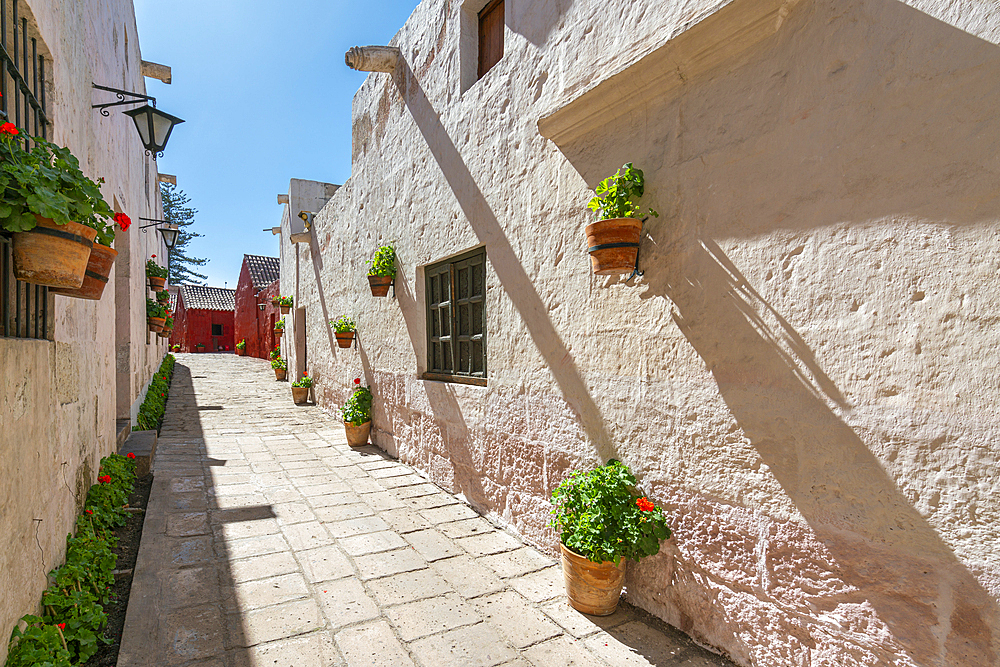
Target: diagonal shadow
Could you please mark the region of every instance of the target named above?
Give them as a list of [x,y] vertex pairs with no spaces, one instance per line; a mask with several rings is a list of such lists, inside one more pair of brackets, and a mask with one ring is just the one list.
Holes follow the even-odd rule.
[[506,236],[501,225],[408,64],[402,60],[393,76],[396,86],[476,236],[485,246],[490,263],[506,294],[516,308],[534,343],[556,381],[565,399],[577,414],[591,444],[602,461],[617,457],[616,448],[607,430],[600,412],[570,353],[554,328],[543,303]]

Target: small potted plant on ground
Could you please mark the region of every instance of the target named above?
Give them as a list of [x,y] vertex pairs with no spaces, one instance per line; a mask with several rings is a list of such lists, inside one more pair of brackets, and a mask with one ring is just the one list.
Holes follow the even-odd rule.
[[350,318],[343,316],[338,319],[329,323],[334,327],[337,343],[340,348],[349,348],[354,340],[356,332],[356,326],[354,321]]
[[[0,125],[0,211],[0,229],[13,233],[14,274],[17,279],[28,283],[77,291],[84,285],[96,242],[102,246],[94,260],[94,275],[106,278],[118,252],[110,248],[114,238],[114,227],[107,224],[113,213],[100,192],[101,178],[96,183],[81,172],[77,158],[69,151],[39,137],[30,138],[30,149],[20,130],[10,122]],[[99,299],[104,286],[91,286],[84,298]],[[83,296],[77,293],[63,293],[67,296]]]
[[166,310],[154,299],[147,298],[147,322],[149,331],[156,333],[161,331],[166,321]]
[[575,471],[554,490],[551,501],[554,505],[552,526],[559,530],[565,584],[570,604],[583,613],[600,616],[609,615],[615,611],[621,591],[625,572],[625,559],[635,560],[658,553],[661,541],[671,536],[662,509],[636,491],[636,479],[625,464],[611,459],[607,464],[588,472]]
[[307,372],[303,372],[303,377],[293,382],[291,386],[293,401],[296,404],[303,404],[307,403],[309,390],[313,385],[313,381],[311,377],[309,377]]
[[343,418],[347,440],[350,446],[357,447],[365,445],[368,441],[371,429],[371,409],[373,397],[369,388],[360,386],[360,378],[356,378],[354,382],[355,388],[352,394],[340,409]]
[[202,353],[205,351],[206,347],[204,343],[197,343],[195,346],[195,351],[198,353]]
[[392,284],[396,273],[395,261],[396,257],[394,246],[386,245],[377,249],[373,257],[367,262],[369,265],[368,278],[372,295],[380,297],[387,296],[389,288]]
[[146,272],[149,288],[156,292],[160,292],[165,289],[166,281],[168,274],[168,270],[164,267],[159,266],[154,260],[156,256],[152,254],[152,259],[148,260],[146,266]]
[[174,344],[170,346],[171,351],[174,352],[178,352],[182,349],[180,344]]
[[275,373],[276,381],[285,381],[287,369],[287,361],[279,356],[271,360],[271,366]]
[[285,322],[284,317],[275,323],[274,332],[275,338],[280,339],[283,333],[285,326]]
[[281,314],[287,314],[290,310],[293,305],[293,296],[280,296],[277,304],[280,310]]
[[[587,226],[585,231],[594,274],[600,275],[628,273],[635,269],[642,226],[642,222],[639,218],[645,215],[642,210],[632,199],[641,197],[644,191],[644,179],[642,171],[633,167],[632,163],[626,163],[613,175],[600,182],[595,189],[595,195],[587,206],[597,213],[597,221]],[[648,214],[657,217],[658,213],[649,208]]]
[[246,341],[247,340],[243,339],[235,345],[236,352],[238,356],[244,356],[246,347]]

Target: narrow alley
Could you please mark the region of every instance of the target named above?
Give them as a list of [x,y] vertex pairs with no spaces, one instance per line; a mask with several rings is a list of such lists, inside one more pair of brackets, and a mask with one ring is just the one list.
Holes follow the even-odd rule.
[[231,667],[261,665],[288,667],[366,666],[639,665],[706,667],[732,665],[659,621],[622,603],[614,615],[602,618],[584,616],[567,606],[559,563],[491,524],[462,502],[371,445],[355,450],[347,445],[342,424],[316,407],[293,405],[287,382],[277,382],[264,360],[221,354],[180,354],[153,466],[154,478],[118,667],[175,666]]

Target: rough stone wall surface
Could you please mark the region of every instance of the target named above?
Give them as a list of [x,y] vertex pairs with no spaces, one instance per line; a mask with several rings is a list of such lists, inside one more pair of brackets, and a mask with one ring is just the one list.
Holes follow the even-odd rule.
[[[115,449],[115,417],[127,417],[166,349],[163,339],[145,334],[145,259],[165,251],[157,234],[142,234],[135,224],[125,233],[119,232],[114,246],[119,252],[108,286],[99,302],[53,296],[53,341],[0,339],[0,469],[5,470],[0,487],[0,625],[0,663],[6,658],[6,639],[18,618],[27,613],[36,613],[48,571],[63,562],[66,539],[90,485],[95,482],[100,458]],[[107,179],[101,190],[109,203],[136,221],[141,217],[162,218],[154,163],[146,156],[130,119],[115,110],[106,119],[90,106],[105,99],[90,87],[93,82],[140,92],[144,90],[132,3],[128,0],[82,0],[75,2],[20,0],[21,15],[29,18],[30,29],[47,61],[46,101],[53,124],[50,139],[73,150],[86,174]]]
[[[629,566],[628,599],[747,665],[901,665],[979,667],[1000,661],[1000,496],[995,472],[1000,449],[997,293],[1000,241],[1000,87],[1000,16],[984,3],[810,0],[774,4],[779,21],[734,49],[728,41],[750,1],[654,3],[508,3],[503,59],[478,82],[467,85],[469,4],[424,0],[393,40],[404,61],[394,74],[371,74],[355,96],[352,176],[314,219],[311,244],[290,244],[282,233],[282,289],[304,313],[287,355],[310,371],[318,403],[333,411],[361,376],[376,394],[373,440],[538,544],[555,549],[546,499],[568,471],[618,457],[635,471],[649,496],[667,508],[676,533],[659,555]],[[424,265],[481,245],[487,248],[488,387],[426,381]],[[661,213],[645,225],[639,263],[645,274],[634,280],[592,276],[583,233],[592,186],[628,160],[646,172],[646,204]],[[580,111],[609,119],[593,131],[557,144],[541,136],[536,120],[585,99],[581,94],[608,78],[620,92],[642,85],[639,75],[675,78],[665,93],[627,101],[609,96]],[[693,59],[651,73],[638,60],[691,32],[690,54],[722,53],[720,64],[684,79]],[[365,262],[378,245],[394,241],[399,256],[395,299],[369,296]],[[349,314],[358,322],[358,350],[336,348],[328,320]]]

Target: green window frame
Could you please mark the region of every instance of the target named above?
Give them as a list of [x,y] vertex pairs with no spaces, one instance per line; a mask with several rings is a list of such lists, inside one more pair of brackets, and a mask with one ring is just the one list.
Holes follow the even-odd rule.
[[484,247],[429,266],[425,268],[427,340],[427,370],[424,379],[451,381],[485,386],[487,369],[486,288],[486,253]]

